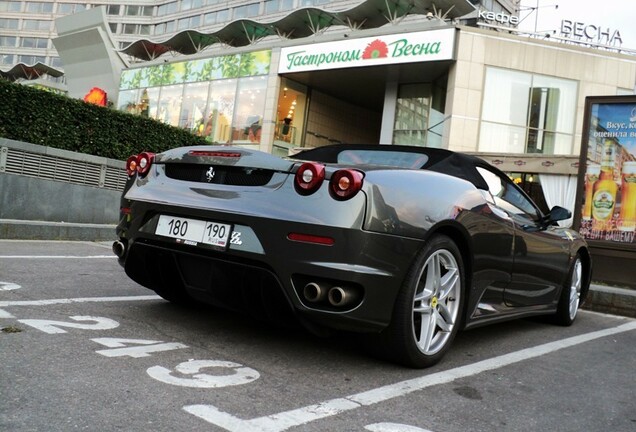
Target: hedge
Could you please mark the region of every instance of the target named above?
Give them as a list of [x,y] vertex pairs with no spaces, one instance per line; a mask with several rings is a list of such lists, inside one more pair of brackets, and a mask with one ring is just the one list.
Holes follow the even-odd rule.
[[209,144],[204,140],[185,130],[161,123],[155,120],[103,107],[0,79],[0,137],[109,158],[125,160],[131,155],[146,151],[158,153],[168,149],[183,146]]

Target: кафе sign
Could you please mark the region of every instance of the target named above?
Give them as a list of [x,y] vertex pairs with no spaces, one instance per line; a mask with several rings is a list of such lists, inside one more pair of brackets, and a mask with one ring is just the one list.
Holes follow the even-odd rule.
[[449,60],[454,58],[454,45],[456,28],[447,29],[355,39],[348,39],[341,41],[282,48],[279,69],[280,73],[323,70],[356,67],[443,60]]

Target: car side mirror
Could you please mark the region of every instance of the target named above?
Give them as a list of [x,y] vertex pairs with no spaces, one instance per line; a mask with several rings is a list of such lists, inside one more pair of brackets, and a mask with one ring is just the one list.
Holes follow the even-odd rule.
[[569,219],[573,215],[570,211],[562,207],[558,206],[554,206],[546,216],[546,223],[554,223],[563,220]]

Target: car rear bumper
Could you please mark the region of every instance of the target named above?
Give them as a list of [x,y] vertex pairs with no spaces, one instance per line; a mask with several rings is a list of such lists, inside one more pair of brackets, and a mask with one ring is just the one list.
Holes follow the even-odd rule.
[[[340,226],[274,219],[243,214],[204,210],[194,210],[132,201],[130,208],[131,219],[127,229],[119,233],[126,250],[120,261],[131,278],[142,285],[155,290],[163,284],[175,285],[196,300],[236,310],[241,310],[258,317],[270,317],[281,313],[281,307],[321,326],[354,331],[379,331],[390,322],[395,299],[414,256],[421,247],[422,241],[390,235],[368,232],[356,227],[348,228]],[[186,217],[230,223],[235,231],[241,233],[239,240],[224,250],[199,244],[188,244],[154,234],[159,214],[178,215],[185,212]],[[327,291],[335,287],[341,288],[347,297],[343,304],[334,306],[327,296],[311,299],[306,296],[305,287],[313,282]],[[290,240],[289,233],[299,233],[333,239],[332,245]]]

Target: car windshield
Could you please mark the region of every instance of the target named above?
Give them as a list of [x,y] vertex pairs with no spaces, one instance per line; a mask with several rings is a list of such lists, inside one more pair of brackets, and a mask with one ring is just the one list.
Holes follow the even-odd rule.
[[337,162],[343,164],[365,164],[386,166],[415,169],[422,168],[428,160],[428,156],[421,153],[414,153],[398,151],[353,150],[344,150],[338,154],[338,158]]

